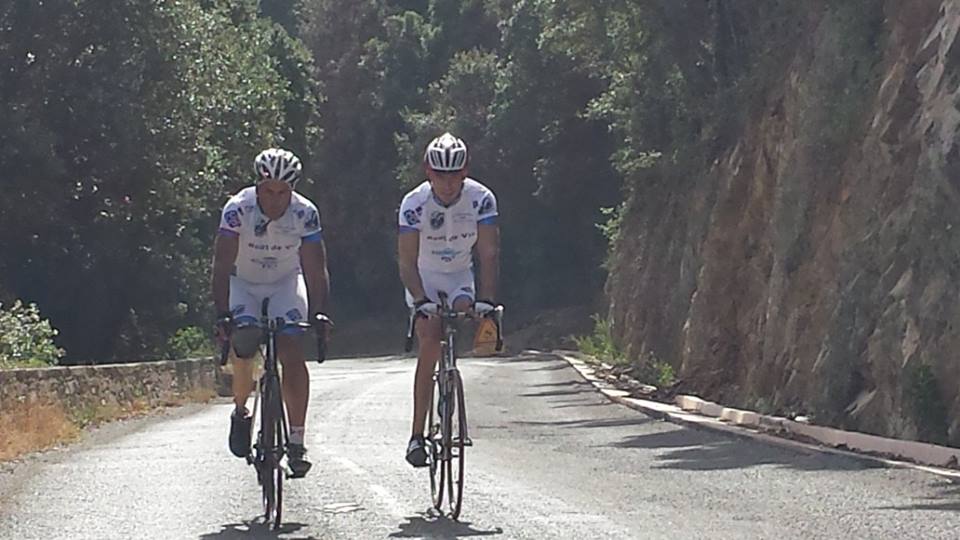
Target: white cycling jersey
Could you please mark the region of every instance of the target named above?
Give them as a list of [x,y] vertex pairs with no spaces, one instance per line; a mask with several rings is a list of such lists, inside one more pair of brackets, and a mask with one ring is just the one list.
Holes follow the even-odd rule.
[[420,236],[418,260],[419,270],[447,273],[461,272],[472,268],[472,249],[477,240],[478,224],[495,224],[498,214],[496,199],[492,191],[477,181],[467,178],[464,182],[460,197],[449,205],[444,205],[433,193],[429,182],[425,181],[406,195],[402,201],[399,212],[399,223],[400,233],[419,232]]
[[242,190],[229,199],[222,212],[219,234],[239,238],[239,250],[235,266],[235,275],[245,281],[254,284],[275,283],[301,272],[299,250],[303,242],[318,242],[322,240],[319,212],[312,201],[293,191],[290,204],[285,212],[279,219],[271,221],[261,211],[257,203],[256,188],[252,186]]

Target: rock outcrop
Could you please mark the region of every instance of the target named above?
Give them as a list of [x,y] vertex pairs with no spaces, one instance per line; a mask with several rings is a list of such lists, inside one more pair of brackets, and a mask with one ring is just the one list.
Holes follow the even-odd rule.
[[960,1],[889,0],[875,23],[873,47],[851,52],[844,21],[828,13],[811,17],[779,81],[754,110],[736,144],[697,178],[664,179],[664,184],[684,186],[639,193],[627,204],[607,286],[616,335],[636,358],[653,356],[671,363],[690,389],[730,404],[814,415],[818,422],[889,436],[960,444],[960,171]]

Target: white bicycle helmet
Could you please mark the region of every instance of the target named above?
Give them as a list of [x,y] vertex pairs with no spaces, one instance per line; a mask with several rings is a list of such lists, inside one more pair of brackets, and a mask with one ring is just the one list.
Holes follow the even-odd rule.
[[424,158],[425,163],[432,169],[436,171],[459,171],[465,168],[468,160],[467,147],[463,141],[449,133],[446,133],[434,139],[427,145]]
[[278,148],[270,148],[261,152],[255,159],[255,170],[257,174],[257,183],[267,180],[277,180],[285,182],[292,187],[301,179],[302,165],[298,157],[290,151]]

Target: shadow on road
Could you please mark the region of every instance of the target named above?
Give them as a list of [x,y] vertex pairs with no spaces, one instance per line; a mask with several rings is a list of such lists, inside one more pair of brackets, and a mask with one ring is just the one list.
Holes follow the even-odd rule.
[[562,401],[550,406],[554,409],[571,408],[598,407],[614,407],[619,405],[611,401],[587,403],[580,401]]
[[941,494],[924,498],[922,501],[907,505],[878,507],[878,509],[887,510],[904,510],[911,511],[916,510],[939,511],[951,511],[955,512],[960,511],[960,486],[955,481],[947,480],[941,480]]
[[521,397],[541,397],[564,396],[568,396],[584,394],[596,395],[596,391],[592,388],[582,387],[582,388],[563,390],[554,390],[538,392],[532,392],[520,394]]
[[316,540],[315,536],[289,536],[305,528],[306,524],[294,522],[283,523],[277,531],[260,519],[255,519],[244,522],[222,525],[219,532],[200,535],[199,540],[225,540],[254,538],[259,539],[276,539],[282,536],[286,540]]
[[528,385],[532,388],[551,387],[582,387],[586,390],[593,390],[594,388],[592,384],[586,381],[580,380],[565,380],[563,381]]
[[527,372],[544,371],[557,371],[566,369],[570,369],[570,365],[566,363],[559,360],[550,360],[541,362],[547,365],[545,365],[523,369],[523,371]]
[[449,538],[453,539],[477,536],[490,536],[503,534],[503,530],[499,526],[491,530],[482,530],[471,527],[470,522],[449,520],[445,515],[440,515],[432,510],[413,517],[407,517],[406,522],[398,525],[400,530],[390,534],[389,537],[396,538]]
[[509,423],[514,425],[530,427],[546,427],[550,428],[555,427],[584,428],[605,428],[627,426],[636,426],[655,423],[659,421],[649,417],[637,415],[638,416],[627,418],[588,419],[574,420],[546,421],[514,421]]
[[663,462],[658,468],[689,470],[717,470],[741,468],[762,465],[778,465],[797,470],[860,470],[872,468],[883,468],[883,465],[866,459],[825,454],[816,451],[779,447],[734,436],[728,436],[684,428],[677,428],[631,436],[611,445],[618,448],[631,449],[674,449],[658,455],[657,459]]
[[[723,470],[772,465],[800,471],[852,471],[883,467],[883,465],[865,458],[828,454],[753,440],[744,435],[715,433],[694,428],[675,426],[642,414],[632,414],[627,417],[604,419],[566,419],[550,421],[514,421],[509,424],[530,429],[554,430],[558,428],[620,428],[622,439],[602,446],[627,450],[653,450],[656,468],[697,471]],[[546,400],[555,409],[601,410],[592,408],[613,403],[600,394],[592,384],[572,377],[532,385],[519,394],[523,397]],[[519,368],[525,371],[557,371],[569,369],[569,364],[554,357],[545,357],[531,361],[530,365]],[[960,510],[960,501],[955,506]]]

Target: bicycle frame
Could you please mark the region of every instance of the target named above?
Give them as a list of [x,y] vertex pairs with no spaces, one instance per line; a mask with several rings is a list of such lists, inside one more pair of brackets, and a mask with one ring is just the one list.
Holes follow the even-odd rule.
[[[469,313],[456,311],[446,304],[446,295],[441,293],[441,308],[439,317],[441,322],[441,356],[434,375],[434,379],[437,383],[440,393],[440,400],[441,404],[449,401],[449,397],[459,373],[457,362],[456,346],[457,322],[466,319],[472,319],[473,315]],[[450,442],[451,434],[445,432],[442,457],[445,461],[451,459],[452,446]],[[450,426],[450,418],[441,418],[441,426]],[[453,414],[452,412],[441,406],[441,416]],[[466,424],[463,428],[466,434]]]
[[[464,473],[464,452],[466,447],[473,446],[468,434],[462,380],[457,364],[456,343],[457,321],[478,318],[474,313],[456,311],[448,304],[446,295],[440,292],[440,307],[438,315],[441,326],[441,355],[434,373],[436,401],[432,399],[428,411],[428,441],[431,493],[435,509],[442,509],[445,490],[449,496],[450,515],[454,519],[458,519],[461,508]],[[499,306],[487,316],[493,318],[497,328],[497,351],[502,350],[501,326],[503,307]],[[409,352],[412,348],[413,336],[418,315],[412,311],[409,324],[405,349]],[[438,422],[433,421],[435,411]]]
[[[261,316],[258,322],[236,325],[237,329],[256,327],[262,332],[260,350],[264,361],[263,372],[258,381],[258,391],[254,401],[253,414],[256,419],[258,409],[260,422],[253,453],[247,456],[247,462],[256,469],[258,482],[262,488],[265,521],[269,523],[273,519],[273,528],[278,529],[281,523],[282,509],[282,485],[284,477],[290,477],[280,465],[285,454],[289,436],[285,405],[282,394],[282,385],[278,367],[277,336],[287,328],[312,328],[312,324],[305,322],[288,323],[281,317],[269,318],[268,313],[269,299],[264,299],[261,308]],[[318,361],[323,362],[326,354],[325,343],[318,331]],[[221,365],[225,364],[230,345],[228,340],[221,351]],[[316,320],[321,323],[330,324],[329,319],[323,317]]]
[[[278,529],[281,523],[282,509],[282,481],[287,475],[280,465],[284,456],[289,434],[281,381],[278,368],[277,335],[288,326],[284,318],[267,318],[267,300],[264,299],[261,321],[257,326],[263,331],[261,346],[264,362],[263,373],[259,379],[260,427],[254,447],[255,454],[247,458],[249,464],[253,465],[257,472],[258,480],[262,487],[265,521],[273,520],[274,529]],[[254,416],[257,410],[255,401]]]

